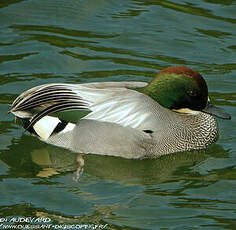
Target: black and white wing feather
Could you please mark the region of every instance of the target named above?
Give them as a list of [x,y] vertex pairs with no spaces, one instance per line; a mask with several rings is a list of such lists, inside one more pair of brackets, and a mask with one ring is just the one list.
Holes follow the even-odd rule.
[[[157,127],[161,127],[161,123],[156,126],[157,118],[165,115],[163,108],[157,103],[147,96],[144,95],[133,89],[143,87],[148,83],[138,82],[127,82],[123,83],[119,82],[109,82],[105,83],[73,84],[49,84],[38,86],[22,93],[12,104],[11,112],[17,117],[26,121],[23,127],[30,131],[33,129],[41,138],[46,139],[56,131],[54,130],[61,130],[61,120],[51,116],[54,113],[66,111],[89,111],[82,119],[94,120],[102,122],[108,122],[117,124],[125,127],[129,127],[140,130],[151,130]],[[66,130],[71,130],[76,126],[69,123],[68,127],[65,126]]]

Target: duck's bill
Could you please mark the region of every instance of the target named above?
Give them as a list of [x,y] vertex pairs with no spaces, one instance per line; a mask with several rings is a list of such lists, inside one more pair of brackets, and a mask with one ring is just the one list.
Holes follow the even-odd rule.
[[202,110],[202,111],[215,116],[219,118],[226,119],[231,119],[231,115],[227,113],[222,109],[213,105],[212,103],[208,101],[206,108]]

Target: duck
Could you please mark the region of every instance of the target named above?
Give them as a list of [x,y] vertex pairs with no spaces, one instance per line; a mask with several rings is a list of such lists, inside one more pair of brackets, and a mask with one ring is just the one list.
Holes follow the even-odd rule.
[[205,149],[218,140],[219,130],[216,117],[224,119],[231,119],[230,115],[212,104],[208,96],[208,88],[206,82],[200,73],[190,68],[183,66],[171,66],[163,69],[148,83],[131,81],[125,82],[95,82],[78,84],[60,83],[49,83],[34,87],[22,93],[13,101],[10,111],[15,117],[17,122],[32,135],[49,144],[68,149],[76,153],[106,155],[134,159],[155,158],[166,154]]

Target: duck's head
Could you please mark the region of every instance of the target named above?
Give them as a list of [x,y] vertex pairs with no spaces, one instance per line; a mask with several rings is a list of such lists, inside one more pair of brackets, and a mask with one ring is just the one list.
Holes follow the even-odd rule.
[[158,73],[148,85],[142,90],[145,94],[149,96],[155,100],[161,105],[166,108],[170,109],[177,112],[183,112],[185,113],[189,111],[200,111],[208,113],[224,119],[230,119],[230,115],[226,113],[221,109],[216,107],[211,104],[208,98],[208,90],[207,85],[203,77],[196,71],[186,67],[182,66],[173,66],[164,69]]

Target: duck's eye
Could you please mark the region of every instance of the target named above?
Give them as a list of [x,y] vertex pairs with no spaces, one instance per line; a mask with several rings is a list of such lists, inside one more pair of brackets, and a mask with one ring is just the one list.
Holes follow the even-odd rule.
[[191,89],[187,91],[188,95],[192,97],[195,97],[197,94],[197,92]]

